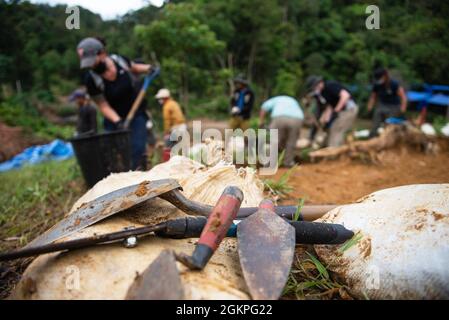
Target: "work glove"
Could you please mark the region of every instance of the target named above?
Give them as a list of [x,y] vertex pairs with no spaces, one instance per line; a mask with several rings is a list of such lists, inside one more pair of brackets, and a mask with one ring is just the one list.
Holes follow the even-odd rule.
[[235,106],[233,107],[232,107],[231,111],[231,115],[234,116],[239,115],[240,113],[240,108],[236,106]]
[[122,130],[126,129],[125,122],[125,120],[121,119],[120,120],[114,123],[114,130]]

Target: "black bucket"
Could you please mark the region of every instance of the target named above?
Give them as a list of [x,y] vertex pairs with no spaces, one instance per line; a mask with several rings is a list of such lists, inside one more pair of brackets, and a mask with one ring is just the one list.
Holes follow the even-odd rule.
[[112,173],[129,171],[131,168],[131,155],[130,130],[124,130],[92,135],[76,137],[70,140],[86,183],[90,187],[94,186],[100,180]]

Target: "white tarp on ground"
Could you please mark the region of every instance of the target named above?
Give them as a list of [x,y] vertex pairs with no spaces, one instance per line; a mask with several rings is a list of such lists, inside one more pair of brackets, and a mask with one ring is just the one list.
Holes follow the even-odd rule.
[[349,286],[350,292],[355,296],[361,298],[367,297],[374,299],[449,299],[449,184],[425,184],[423,185],[411,185],[378,191],[361,199],[357,203],[336,208],[324,216],[321,221],[344,224],[345,227],[359,233],[359,242],[345,250],[330,246],[314,246],[320,259],[342,278]]

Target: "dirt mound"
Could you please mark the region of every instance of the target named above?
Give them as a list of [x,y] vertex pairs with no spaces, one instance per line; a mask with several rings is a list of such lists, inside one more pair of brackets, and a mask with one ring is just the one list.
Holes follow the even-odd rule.
[[[304,198],[306,203],[315,204],[325,203],[334,204],[341,204],[353,202],[360,198],[377,190],[409,184],[430,183],[449,183],[449,153],[445,150],[435,155],[430,155],[403,148],[380,152],[378,156],[380,163],[376,164],[368,164],[358,161],[347,159],[320,162],[315,164],[302,164],[290,175],[289,184],[295,189],[283,203],[297,203],[297,199]],[[275,177],[280,177],[286,170],[281,168]]]
[[11,127],[1,122],[0,123],[0,162],[6,161],[22,151],[26,148],[32,145],[43,143],[45,141],[32,137],[25,133],[23,129],[19,127]]

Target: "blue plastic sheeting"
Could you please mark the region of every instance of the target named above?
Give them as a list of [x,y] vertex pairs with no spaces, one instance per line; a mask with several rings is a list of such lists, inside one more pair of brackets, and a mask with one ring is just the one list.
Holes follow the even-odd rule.
[[440,105],[445,106],[449,106],[449,96],[441,94],[434,94],[428,101],[429,104]]
[[21,153],[9,160],[0,164],[0,172],[8,171],[13,169],[17,169],[22,167],[25,165],[31,165],[43,162],[45,161],[54,160],[58,161],[65,160],[74,156],[73,148],[71,144],[57,139],[50,143],[45,145],[39,145],[30,147],[26,149]]
[[388,124],[402,124],[406,121],[405,120],[404,118],[393,117],[389,117],[391,118],[387,118],[385,122]]
[[447,85],[436,85],[424,84],[426,91],[449,91],[449,86]]
[[423,92],[412,91],[408,91],[407,94],[407,98],[410,102],[427,101],[432,95],[431,93]]

